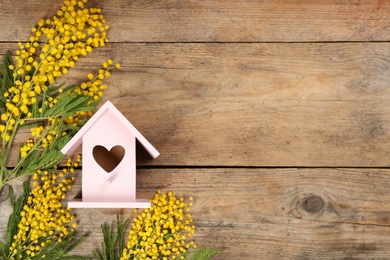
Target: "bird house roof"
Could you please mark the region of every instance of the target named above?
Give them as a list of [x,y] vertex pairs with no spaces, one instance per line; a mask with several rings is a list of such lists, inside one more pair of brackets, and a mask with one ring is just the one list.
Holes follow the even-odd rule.
[[90,129],[94,127],[95,122],[96,122],[109,110],[115,115],[115,120],[119,120],[123,126],[128,130],[130,135],[133,135],[146,150],[153,158],[157,158],[159,155],[159,153],[149,142],[126,118],[110,101],[106,101],[106,102],[87,122],[68,143],[62,148],[61,152],[64,154],[69,155],[73,154],[76,149],[82,144],[83,137]]

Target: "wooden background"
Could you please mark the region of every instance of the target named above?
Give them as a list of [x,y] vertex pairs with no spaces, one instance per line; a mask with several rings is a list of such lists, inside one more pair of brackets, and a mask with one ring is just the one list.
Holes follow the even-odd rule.
[[[139,198],[149,198],[159,189],[195,198],[193,213],[197,228],[195,237],[197,244],[222,249],[221,259],[390,259],[390,1],[386,0],[315,0],[219,0],[94,0],[89,4],[102,7],[110,27],[110,43],[79,61],[76,69],[63,79],[70,83],[79,82],[109,57],[122,64],[122,68],[109,78],[106,95],[161,153],[159,158],[150,161],[144,153],[139,152],[137,180]],[[0,54],[17,49],[17,42],[28,39],[30,30],[40,18],[52,16],[62,3],[57,0],[0,0]],[[115,221],[116,209],[78,209],[79,231],[89,233],[90,237],[76,253],[88,255],[101,244],[100,224]],[[0,206],[0,235],[3,239],[9,208],[5,193]],[[122,217],[135,217],[131,211],[123,208],[120,212]],[[80,191],[79,174],[71,197]]]

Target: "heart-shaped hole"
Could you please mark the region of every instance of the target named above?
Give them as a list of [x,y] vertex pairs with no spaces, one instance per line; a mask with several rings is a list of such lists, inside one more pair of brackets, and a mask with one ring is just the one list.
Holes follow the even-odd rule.
[[112,150],[107,150],[104,146],[98,145],[93,148],[93,156],[96,162],[108,173],[112,171],[119,165],[123,158],[125,154],[125,150],[122,146],[118,145],[115,146],[110,149]]

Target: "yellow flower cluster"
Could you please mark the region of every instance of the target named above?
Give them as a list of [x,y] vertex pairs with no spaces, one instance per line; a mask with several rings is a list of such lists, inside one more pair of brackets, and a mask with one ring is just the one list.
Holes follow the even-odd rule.
[[79,164],[81,158],[79,155],[75,161],[68,160],[68,168],[63,169],[60,173],[46,171],[42,172],[38,171],[33,176],[33,189],[25,204],[21,213],[21,219],[18,225],[18,233],[13,237],[13,241],[10,250],[10,257],[7,259],[28,259],[39,256],[44,259],[45,255],[41,252],[45,247],[50,247],[55,243],[61,243],[64,238],[69,234],[75,231],[77,225],[74,221],[74,217],[68,208],[63,208],[62,201],[66,196],[66,191],[71,188],[71,184],[74,178],[66,178],[67,172],[73,172],[75,167]]
[[[59,122],[61,120],[58,118],[49,118],[46,126],[44,127],[41,125],[31,128],[31,134],[33,138],[28,139],[26,143],[20,148],[20,158],[24,158],[28,155],[31,150],[35,149],[39,149],[43,148],[44,149],[50,147],[50,146],[54,140],[62,134],[57,131]],[[44,134],[40,135],[44,129],[45,129]]]
[[[105,78],[110,76],[110,70],[114,68],[120,68],[120,64],[113,65],[113,61],[110,59],[104,62],[102,68],[98,70],[98,74],[95,76],[92,74],[88,74],[88,81],[84,82],[75,88],[74,92],[78,95],[90,96],[95,101],[99,99],[103,96],[103,91],[108,87],[102,83]],[[65,119],[65,123],[70,125],[77,126],[81,124],[88,118],[92,116],[92,112],[88,111],[82,112],[77,112],[74,117],[69,116]]]
[[114,67],[118,68],[120,67],[119,63],[112,67],[113,60],[109,59],[108,60],[104,62],[102,68],[98,70],[98,74],[99,75],[95,76],[92,74],[88,74],[88,81],[83,83],[78,87],[74,90],[78,94],[83,94],[86,96],[91,96],[95,100],[99,99],[103,94],[103,91],[108,87],[105,85],[103,85],[103,79],[110,76],[110,72],[109,71]]
[[[48,122],[45,127],[45,128],[41,125],[31,128],[31,134],[34,139],[29,139],[20,149],[21,158],[25,158],[36,143],[37,147],[48,148],[54,139],[62,135],[66,135],[66,132],[59,133],[57,127],[61,118],[48,118]],[[120,68],[119,64],[112,65],[113,61],[109,58],[99,70],[97,77],[90,73],[88,76],[88,80],[75,88],[74,91],[77,95],[92,96],[94,101],[102,97],[103,91],[108,87],[102,83],[104,78],[110,76],[110,70],[113,68]],[[92,111],[83,111],[75,113],[75,116],[69,116],[64,119],[65,124],[76,126],[80,126],[84,123],[86,119],[92,116]],[[51,108],[55,105],[62,94],[62,90],[60,88],[59,93],[56,97],[48,97],[45,103],[46,106]],[[42,108],[38,111],[41,112]]]
[[[30,150],[37,144],[36,148],[40,147],[45,148],[49,147],[55,138],[68,134],[65,132],[59,133],[57,127],[62,119],[58,118],[48,118],[48,122],[45,127],[45,128],[41,125],[31,128],[31,134],[34,139],[29,139],[20,149],[21,158],[25,158]],[[98,70],[98,75],[88,74],[88,80],[75,88],[74,91],[77,95],[92,96],[94,101],[102,97],[103,92],[107,87],[103,82],[104,78],[110,76],[110,70],[113,68],[120,68],[119,64],[112,65],[113,61],[110,59],[104,62],[102,68]],[[84,123],[86,119],[92,116],[92,111],[83,111],[81,112],[76,112],[74,116],[69,116],[64,119],[65,124],[76,126],[80,126]],[[62,90],[59,89],[60,94],[55,97],[48,97],[45,103],[46,106],[51,108],[55,105],[62,94]],[[40,108],[38,112],[42,112],[42,108]]]
[[[54,149],[44,166],[61,159],[62,154],[54,152],[59,151],[62,137],[66,140],[68,134],[73,134],[92,116],[92,112],[102,95],[106,87],[102,80],[110,75],[110,70],[115,67],[120,68],[119,64],[113,65],[112,59],[105,61],[96,76],[89,74],[87,81],[78,86],[74,85],[63,88],[61,84],[55,83],[58,77],[67,73],[70,68],[74,66],[79,58],[88,54],[95,48],[104,46],[107,41],[107,33],[108,27],[100,8],[85,8],[86,0],[64,0],[64,4],[52,18],[40,20],[36,27],[32,28],[32,34],[27,42],[18,44],[20,48],[16,53],[14,66],[10,57],[4,61],[13,77],[6,84],[7,88],[4,93],[5,103],[0,119],[0,132],[2,163],[0,170],[0,189],[8,182],[19,176],[28,175],[36,171],[33,166],[36,161],[42,162],[40,155],[50,148]],[[18,130],[23,125],[30,128],[32,137],[20,148],[20,159],[18,163],[12,170],[8,170],[5,166],[12,147],[14,138]],[[25,172],[26,164],[32,166]]]
[[[54,84],[57,77],[67,73],[69,68],[74,66],[80,56],[85,56],[96,47],[103,46],[107,41],[107,26],[99,8],[84,9],[85,0],[79,1],[66,1],[56,15],[49,19],[39,21],[37,28],[32,29],[33,34],[26,44],[19,43],[20,48],[17,52],[16,60],[17,64],[16,68],[11,64],[10,69],[14,71],[15,85],[5,92],[7,112],[2,114],[1,120],[6,123],[0,126],[1,137],[5,142],[9,141],[18,125],[24,123],[20,118],[32,119],[36,117],[40,118],[44,108],[53,108],[58,101],[63,91],[60,87],[52,97],[46,94],[50,85]],[[21,158],[25,158],[32,149],[34,144],[42,148],[48,148],[53,140],[59,136],[64,136],[66,132],[58,133],[56,127],[60,120],[53,118],[49,118],[44,130],[42,124],[30,129],[34,141],[31,139],[20,148]],[[115,67],[119,68],[119,64],[112,65],[113,61],[110,59],[104,62],[96,77],[92,74],[88,74],[88,80],[77,87],[71,92],[80,95],[90,96],[94,100],[101,98],[106,87],[103,83],[104,78],[110,76],[109,70]],[[92,116],[92,112],[77,112],[75,116],[68,116],[64,120],[66,124],[77,126],[82,125],[88,117]],[[40,45],[38,41],[43,35],[47,39],[39,55],[39,59],[36,59],[36,51]]]
[[[27,43],[19,43],[20,50],[16,51],[16,66],[10,65],[9,69],[13,70],[14,81],[14,85],[6,91],[4,95],[7,100],[6,106],[7,111],[3,113],[1,119],[4,123],[0,126],[1,138],[5,141],[9,141],[12,136],[12,131],[15,127],[12,122],[21,118],[30,118],[34,116],[34,113],[41,112],[44,105],[50,107],[55,104],[56,99],[46,94],[49,86],[54,84],[57,77],[67,73],[69,68],[74,66],[80,56],[85,56],[96,47],[104,46],[107,41],[107,33],[108,27],[104,17],[101,13],[101,9],[97,8],[85,8],[84,4],[87,0],[67,0],[56,15],[49,19],[44,19],[39,22],[37,27],[32,28],[32,35]],[[45,36],[45,42],[41,47],[40,38]],[[41,50],[40,54],[36,54],[37,50]]]
[[26,157],[28,153],[34,146],[34,140],[32,139],[28,139],[26,143],[20,148],[20,152],[21,158],[22,158]]
[[129,240],[126,247],[123,251],[121,260],[134,259],[185,259],[181,256],[190,248],[196,246],[193,241],[188,242],[187,239],[193,236],[195,230],[195,226],[191,224],[193,220],[190,210],[192,203],[192,197],[189,198],[189,203],[182,198],[177,198],[170,192],[162,194],[157,190],[150,209],[146,209],[135,218],[132,224],[132,228],[129,234]]

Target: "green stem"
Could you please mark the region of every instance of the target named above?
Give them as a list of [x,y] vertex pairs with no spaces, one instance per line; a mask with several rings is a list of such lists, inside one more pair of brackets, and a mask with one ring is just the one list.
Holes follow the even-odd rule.
[[11,183],[11,182],[16,181],[21,178],[25,176],[18,176],[13,178],[11,178],[13,179],[9,178],[4,181],[3,182],[3,186],[4,186]]
[[[17,118],[15,124],[14,124],[10,139],[8,142],[3,143],[3,147],[2,152],[4,152],[4,156],[1,159],[1,168],[2,170],[0,178],[0,191],[12,174],[13,173],[9,172],[6,166],[10,152],[15,135],[18,129],[19,123],[19,118]],[[8,126],[8,121],[7,123],[7,128]],[[4,151],[5,149],[5,153]]]
[[41,144],[43,139],[46,135],[42,135],[40,139],[34,145],[25,157],[21,158],[20,159],[17,164],[13,169],[12,171],[12,175],[17,175],[16,173],[18,172],[20,168],[24,163],[25,159],[27,158],[30,153],[41,148]]
[[[4,187],[5,184],[3,184],[3,177],[0,177],[0,192],[1,192],[3,187]],[[3,175],[3,173],[0,174]]]
[[10,139],[8,142],[8,146],[6,150],[5,157],[4,155],[5,161],[6,163],[13,143],[14,138],[18,129],[18,127],[20,123],[20,118],[19,116],[16,120],[15,118],[15,124],[14,124]]
[[16,176],[20,176],[17,173],[23,165],[28,155],[35,151],[43,147],[42,146],[43,139],[48,135],[46,134],[53,130],[58,131],[58,128],[62,128],[59,126],[62,126],[64,119],[64,118],[65,117],[59,116],[61,119],[58,123],[57,120],[58,117],[57,116],[55,121],[57,122],[57,123],[53,125],[50,125],[48,129],[46,129],[46,133],[42,135],[41,136],[40,138],[34,145],[25,157],[21,158],[20,159],[17,164],[13,169],[12,171],[12,175]]

